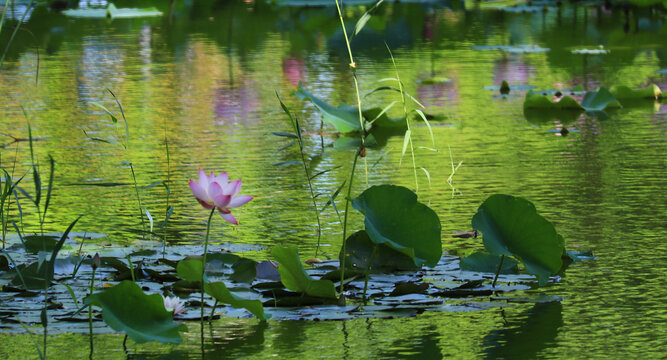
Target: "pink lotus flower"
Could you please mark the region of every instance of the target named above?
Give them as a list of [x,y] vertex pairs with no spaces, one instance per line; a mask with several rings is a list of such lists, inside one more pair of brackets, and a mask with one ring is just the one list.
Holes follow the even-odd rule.
[[241,179],[230,182],[227,173],[223,172],[217,176],[212,172],[208,175],[201,169],[199,169],[199,183],[196,182],[191,179],[189,183],[191,190],[195,197],[205,209],[210,209],[217,208],[223,219],[232,224],[238,225],[238,221],[231,213],[230,209],[239,207],[254,199],[250,196],[244,195],[239,195],[241,190]]

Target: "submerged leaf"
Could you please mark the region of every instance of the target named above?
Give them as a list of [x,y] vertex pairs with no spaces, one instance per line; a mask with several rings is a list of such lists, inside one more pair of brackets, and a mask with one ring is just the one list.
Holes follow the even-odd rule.
[[158,294],[146,295],[137,284],[131,281],[124,281],[115,286],[94,294],[85,299],[85,304],[101,307],[103,318],[106,324],[116,331],[123,331],[133,340],[138,343],[144,343],[150,341],[159,341],[163,343],[172,343],[177,344],[181,343],[180,331],[187,331],[187,326],[173,322],[173,314],[165,309],[162,297]]
[[473,228],[482,232],[485,247],[490,253],[498,255],[514,255],[520,258],[525,265],[528,272],[537,276],[541,286],[546,284],[550,275],[558,272],[562,265],[561,256],[564,250],[564,240],[556,231],[553,224],[537,213],[533,204],[525,199],[508,195],[496,194],[486,199],[472,219]]
[[389,185],[372,186],[351,202],[353,207],[365,214],[365,229],[370,239],[377,244],[385,244],[412,258],[416,266],[426,265],[432,267],[437,264],[442,255],[441,234],[441,225],[437,214],[427,206],[417,201],[417,194],[404,187]]

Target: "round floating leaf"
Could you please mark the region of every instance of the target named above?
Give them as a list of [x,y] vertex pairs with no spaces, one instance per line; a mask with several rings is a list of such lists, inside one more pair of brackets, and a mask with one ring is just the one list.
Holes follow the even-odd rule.
[[85,304],[101,307],[103,318],[106,324],[116,331],[123,331],[133,340],[138,343],[144,343],[150,341],[159,341],[163,343],[173,343],[178,344],[182,341],[178,331],[187,331],[187,326],[173,322],[173,315],[165,309],[162,297],[156,294],[146,295],[137,284],[131,281],[124,281],[115,286],[94,294],[85,299]]
[[572,54],[594,55],[605,55],[610,53],[610,50],[599,47],[601,48],[591,49],[576,49],[571,51]]
[[537,276],[541,286],[547,282],[550,275],[558,272],[562,265],[561,255],[564,251],[563,239],[550,222],[536,212],[534,205],[526,199],[500,194],[495,194],[486,199],[472,219],[473,228],[482,232],[485,247],[490,253],[500,255],[514,255],[520,258],[525,265],[528,272]]
[[[501,257],[493,254],[481,252],[476,252],[469,256],[461,258],[460,265],[461,270],[490,273],[495,273],[500,265]],[[500,273],[503,274],[516,274],[518,271],[518,263],[515,259],[506,256],[503,261]]]
[[302,265],[297,252],[296,247],[291,247],[275,246],[272,251],[272,255],[279,263],[278,270],[283,284],[287,289],[304,293],[311,296],[329,298],[336,298],[336,292],[332,281],[326,280],[314,280],[307,274]]
[[417,194],[404,187],[389,185],[371,186],[358,197],[352,201],[354,208],[365,214],[365,229],[370,239],[377,244],[384,244],[412,258],[416,266],[426,265],[430,267],[435,267],[442,255],[441,234],[441,225],[437,214],[427,206],[417,201]]

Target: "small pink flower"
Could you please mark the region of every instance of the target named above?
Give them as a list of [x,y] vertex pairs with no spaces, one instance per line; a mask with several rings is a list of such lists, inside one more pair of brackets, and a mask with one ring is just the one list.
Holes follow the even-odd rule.
[[189,183],[190,188],[195,197],[204,208],[209,209],[217,208],[223,219],[232,224],[238,225],[238,222],[231,213],[230,209],[239,207],[254,199],[250,196],[244,195],[240,195],[241,187],[241,179],[230,182],[227,173],[223,172],[217,176],[212,172],[208,175],[201,169],[199,169],[199,183],[196,182],[191,179]]

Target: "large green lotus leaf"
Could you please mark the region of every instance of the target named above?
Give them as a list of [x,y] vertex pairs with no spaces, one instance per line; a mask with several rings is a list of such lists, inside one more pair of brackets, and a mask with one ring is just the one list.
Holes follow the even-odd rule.
[[[495,273],[500,265],[501,257],[493,254],[482,252],[476,252],[471,255],[460,259],[460,266],[461,270],[490,273]],[[518,262],[514,259],[509,257],[505,257],[502,263],[502,267],[500,271],[501,274],[514,274],[518,272]]]
[[[352,269],[365,271],[368,267],[371,257],[373,258],[371,269],[376,271],[381,270],[391,271],[392,270],[413,270],[418,269],[412,258],[403,253],[396,250],[385,244],[374,244],[365,231],[361,230],[348,237],[346,241],[346,254],[345,265],[346,269]],[[338,258],[342,260],[343,253],[342,248]],[[373,255],[374,248],[378,247]]]
[[266,319],[261,301],[257,300],[249,300],[241,298],[231,293],[227,288],[223,282],[213,282],[211,283],[206,283],[204,287],[207,294],[211,295],[215,299],[222,303],[230,305],[235,308],[245,308],[261,320],[265,320]]
[[586,92],[582,100],[581,105],[586,111],[600,111],[611,108],[619,108],[622,106],[606,88],[602,87],[595,92]]
[[335,127],[338,132],[345,133],[360,131],[361,127],[357,108],[342,104],[338,107],[334,107],[321,99],[315,96],[303,88],[302,83],[299,81],[298,88],[294,93],[299,99],[310,99],[313,103],[321,112],[323,121]]
[[329,298],[336,298],[336,292],[333,282],[326,280],[314,280],[308,275],[303,267],[298,255],[296,247],[285,247],[277,245],[272,250],[272,255],[279,263],[278,270],[283,284],[287,289],[304,293],[311,296]]
[[365,214],[365,229],[370,239],[377,244],[384,244],[412,258],[416,266],[426,265],[430,267],[436,266],[442,255],[441,234],[441,225],[437,214],[427,206],[417,201],[417,195],[405,187],[390,185],[371,186],[352,202],[353,207]]
[[653,84],[641,89],[632,89],[626,86],[612,86],[610,89],[611,94],[617,99],[622,100],[653,99],[661,98],[662,94],[661,89],[655,84]]
[[561,110],[566,109],[584,109],[573,97],[567,96],[562,97],[559,101],[555,102],[552,100],[550,96],[544,95],[538,92],[529,91],[526,95],[526,98],[524,102],[524,109],[545,109],[550,110],[557,109]]
[[162,297],[158,294],[146,295],[137,284],[131,281],[124,281],[115,286],[94,294],[85,299],[85,304],[101,307],[103,318],[106,324],[116,331],[123,331],[133,340],[138,343],[144,343],[150,341],[179,344],[182,340],[178,331],[187,331],[187,326],[173,322],[173,314],[165,309]]
[[561,256],[564,250],[564,241],[550,222],[538,214],[533,204],[525,199],[508,195],[496,194],[486,199],[472,219],[472,226],[483,233],[483,240],[485,247],[490,253],[498,255],[514,255],[520,258],[525,265],[528,272],[537,276],[540,285],[546,284],[550,275],[558,272],[562,265]]
[[188,258],[178,262],[177,267],[177,275],[181,278],[188,281],[193,282],[200,282],[202,277],[203,268],[202,259],[198,258]]

